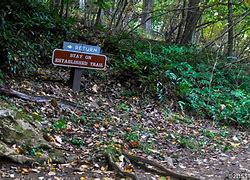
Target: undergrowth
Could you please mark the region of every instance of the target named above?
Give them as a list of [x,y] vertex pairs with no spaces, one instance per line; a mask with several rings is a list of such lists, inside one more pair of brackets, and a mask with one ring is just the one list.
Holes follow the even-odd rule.
[[72,18],[60,18],[58,14],[53,14],[46,5],[39,1],[24,0],[22,1],[1,1],[0,4],[0,57],[2,61],[1,69],[7,72],[11,72],[12,74],[29,72],[34,70],[39,63],[50,63],[50,57],[52,50],[59,46],[62,42],[70,26],[74,21]]
[[203,118],[212,119],[220,123],[246,127],[250,128],[250,84],[247,82],[250,82],[250,69],[246,64],[229,62],[223,55],[217,54],[210,50],[201,49],[194,47],[184,47],[173,45],[168,46],[155,42],[142,40],[135,43],[130,43],[133,41],[125,41],[118,44],[120,56],[116,57],[116,62],[112,64],[116,70],[121,75],[130,75],[125,77],[127,81],[137,81],[137,85],[134,89],[140,87],[140,92],[144,92],[155,97],[162,103],[167,103],[171,100],[175,102],[175,109],[184,113],[191,115],[191,112]]

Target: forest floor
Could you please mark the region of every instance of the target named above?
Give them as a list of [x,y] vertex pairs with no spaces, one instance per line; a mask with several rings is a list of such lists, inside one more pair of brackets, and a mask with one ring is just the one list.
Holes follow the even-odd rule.
[[[41,69],[32,76],[6,80],[9,88],[35,96],[52,96],[79,104],[82,106],[72,108],[59,106],[57,100],[45,103],[36,103],[16,98],[4,98],[5,101],[30,114],[35,114],[41,117],[40,121],[46,131],[57,144],[64,151],[65,161],[60,163],[48,162],[31,166],[16,164],[5,159],[0,161],[0,179],[27,179],[112,179],[119,179],[114,171],[109,168],[102,154],[104,150],[111,146],[120,145],[125,147],[129,151],[139,156],[153,160],[177,172],[194,176],[203,179],[246,179],[250,179],[250,132],[220,125],[208,119],[199,119],[195,117],[188,117],[182,113],[172,111],[169,104],[162,104],[149,98],[140,96],[132,91],[126,83],[119,82],[107,72],[90,73],[82,77],[81,91],[77,93],[72,91],[67,85],[69,74],[68,68],[49,67],[45,70]],[[165,177],[135,167],[138,174],[139,179],[169,179]],[[60,127],[56,122],[64,117],[67,121],[66,127]]]

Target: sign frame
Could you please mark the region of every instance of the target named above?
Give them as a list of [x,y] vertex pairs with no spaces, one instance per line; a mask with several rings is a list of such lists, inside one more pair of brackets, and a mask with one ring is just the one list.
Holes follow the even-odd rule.
[[[69,67],[83,69],[87,69],[102,70],[106,70],[107,60],[107,56],[100,54],[89,53],[83,52],[75,51],[60,49],[55,49],[53,50],[52,59],[52,64],[56,66],[60,66]],[[55,56],[55,52],[58,51],[65,51],[74,53],[78,54],[82,54],[92,56],[101,56],[105,58],[104,61],[104,66],[103,68],[89,67],[84,66],[70,65],[62,64],[58,64],[54,62]],[[95,61],[87,60],[85,61],[93,62]]]
[[[101,50],[102,49],[98,46],[89,45],[80,43],[77,43],[65,41],[63,43],[63,49],[65,50],[76,51],[89,53],[94,54],[100,54]],[[72,49],[68,47],[68,46],[72,46]],[[89,51],[83,49],[86,49],[89,48]],[[79,48],[76,48],[77,47]]]

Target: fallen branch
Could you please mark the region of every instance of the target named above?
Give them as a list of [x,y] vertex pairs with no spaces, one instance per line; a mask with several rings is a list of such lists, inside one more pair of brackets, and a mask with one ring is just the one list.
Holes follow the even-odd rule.
[[156,172],[157,172],[162,175],[170,176],[174,178],[181,179],[195,180],[199,180],[201,178],[198,178],[190,176],[177,173],[170,169],[168,169],[156,162],[142,157],[129,154],[125,152],[123,152],[124,156],[125,156],[133,162],[138,163],[147,164],[152,166],[154,167],[158,169],[156,169],[154,169],[146,168]]
[[108,161],[109,165],[116,171],[117,171],[117,173],[125,177],[129,177],[133,179],[134,180],[138,180],[138,178],[135,172],[134,174],[133,174],[122,170],[115,162],[113,159],[112,155],[109,153],[105,153],[105,156]]
[[79,108],[83,108],[82,106],[73,102],[66,100],[61,99],[56,97],[46,96],[35,96],[23,93],[18,91],[3,87],[0,87],[0,94],[11,97],[16,97],[21,99],[30,101],[38,103],[44,103],[49,102],[54,103],[57,107],[57,105],[61,107],[68,107]]

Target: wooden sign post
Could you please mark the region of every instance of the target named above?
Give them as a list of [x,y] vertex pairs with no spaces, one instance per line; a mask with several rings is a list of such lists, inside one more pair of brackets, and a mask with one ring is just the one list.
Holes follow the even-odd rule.
[[70,76],[70,79],[74,82],[72,82],[71,86],[74,91],[79,91],[80,89],[80,83],[81,75],[82,73],[81,68],[93,69],[100,70],[105,70],[107,57],[104,55],[96,54],[81,52],[58,49],[53,50],[52,61],[53,65],[71,67],[75,69],[71,70]]
[[[64,41],[63,44],[63,49],[66,50],[73,51],[84,52],[89,53],[100,54],[101,48],[99,46],[95,46],[83,44],[70,42]],[[71,67],[70,73],[70,77],[69,82],[71,88],[75,91],[79,91],[80,89],[80,81],[83,71],[83,69],[75,67]]]

